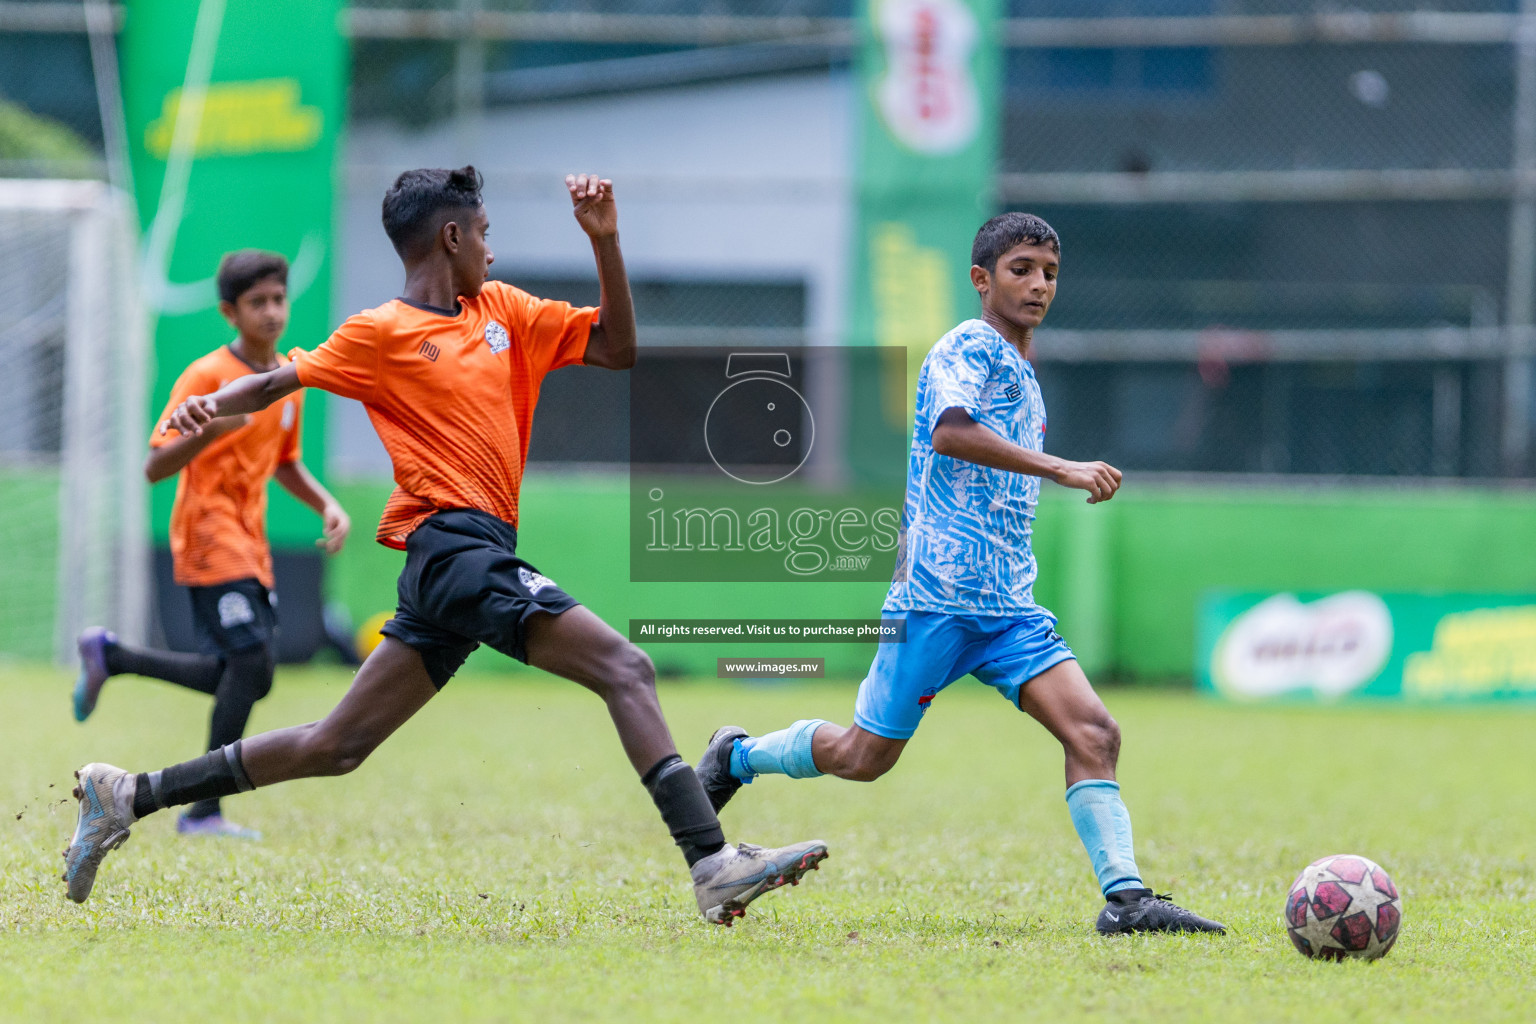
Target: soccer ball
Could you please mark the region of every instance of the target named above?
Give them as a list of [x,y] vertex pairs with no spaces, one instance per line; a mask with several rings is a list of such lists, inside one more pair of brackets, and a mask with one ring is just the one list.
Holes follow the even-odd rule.
[[1321,858],[1306,867],[1292,885],[1286,900],[1284,916],[1288,934],[1298,950],[1308,957],[1341,960],[1350,956],[1374,961],[1388,952],[1396,941],[1401,923],[1402,902],[1395,884],[1381,867],[1365,857],[1341,854]]

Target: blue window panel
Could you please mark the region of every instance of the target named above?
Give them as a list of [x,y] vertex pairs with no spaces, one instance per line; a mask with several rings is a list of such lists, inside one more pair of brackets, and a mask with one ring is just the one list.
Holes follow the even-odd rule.
[[1177,49],[1157,49],[1140,51],[1140,87],[1148,92],[1163,93],[1202,93],[1212,90],[1215,84],[1214,63],[1214,51],[1209,48],[1181,48]]

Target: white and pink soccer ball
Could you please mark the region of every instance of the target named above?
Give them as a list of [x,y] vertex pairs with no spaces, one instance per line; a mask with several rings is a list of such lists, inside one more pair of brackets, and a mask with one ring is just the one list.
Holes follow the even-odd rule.
[[1293,883],[1286,900],[1284,916],[1288,934],[1298,950],[1308,957],[1340,960],[1350,957],[1373,960],[1385,955],[1397,940],[1402,916],[1402,902],[1395,884],[1381,867],[1365,857],[1341,854],[1324,857],[1308,865]]

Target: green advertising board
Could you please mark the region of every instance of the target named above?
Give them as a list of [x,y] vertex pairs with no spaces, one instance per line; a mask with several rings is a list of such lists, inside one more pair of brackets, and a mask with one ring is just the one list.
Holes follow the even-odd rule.
[[979,310],[969,279],[971,240],[990,210],[999,134],[1000,47],[997,32],[999,0],[862,0],[861,9],[859,154],[855,179],[857,211],[853,250],[849,343],[907,347],[914,368],[939,337]]
[[[233,339],[232,330],[218,313],[214,276],[221,255],[234,249],[257,248],[280,252],[290,260],[291,322],[280,348],[316,346],[329,333],[334,166],[344,112],[345,46],[338,29],[339,0],[199,0],[129,0],[123,48],[124,99],[136,196],[145,239],[143,258],[146,300],[155,318],[155,369],[151,416],[158,415],[178,374],[194,359]],[[315,516],[285,493],[272,494],[268,533],[275,547],[310,547],[319,530]],[[325,406],[319,394],[306,397],[305,461],[312,469],[324,470]],[[156,541],[165,543],[175,485],[166,483],[153,490],[153,521]]]
[[1197,677],[1202,689],[1237,701],[1380,698],[1417,703],[1441,703],[1488,699],[1536,698],[1536,595],[1402,594],[1357,590],[1331,593],[1206,593],[1200,608]]

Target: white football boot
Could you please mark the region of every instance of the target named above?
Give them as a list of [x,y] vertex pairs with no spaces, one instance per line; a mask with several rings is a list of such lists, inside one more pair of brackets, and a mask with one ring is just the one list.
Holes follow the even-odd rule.
[[66,860],[66,870],[62,878],[66,881],[69,899],[81,904],[89,897],[100,864],[107,853],[128,841],[130,826],[136,821],[132,809],[136,788],[136,775],[106,764],[90,763],[74,773],[80,784],[72,791],[79,802],[77,825],[70,843],[63,855]]
[[730,926],[734,919],[744,915],[747,904],[766,892],[787,884],[795,886],[808,871],[815,870],[828,855],[827,845],[817,839],[780,848],[768,849],[750,844],[728,845],[693,865],[691,872],[699,908],[707,922]]

